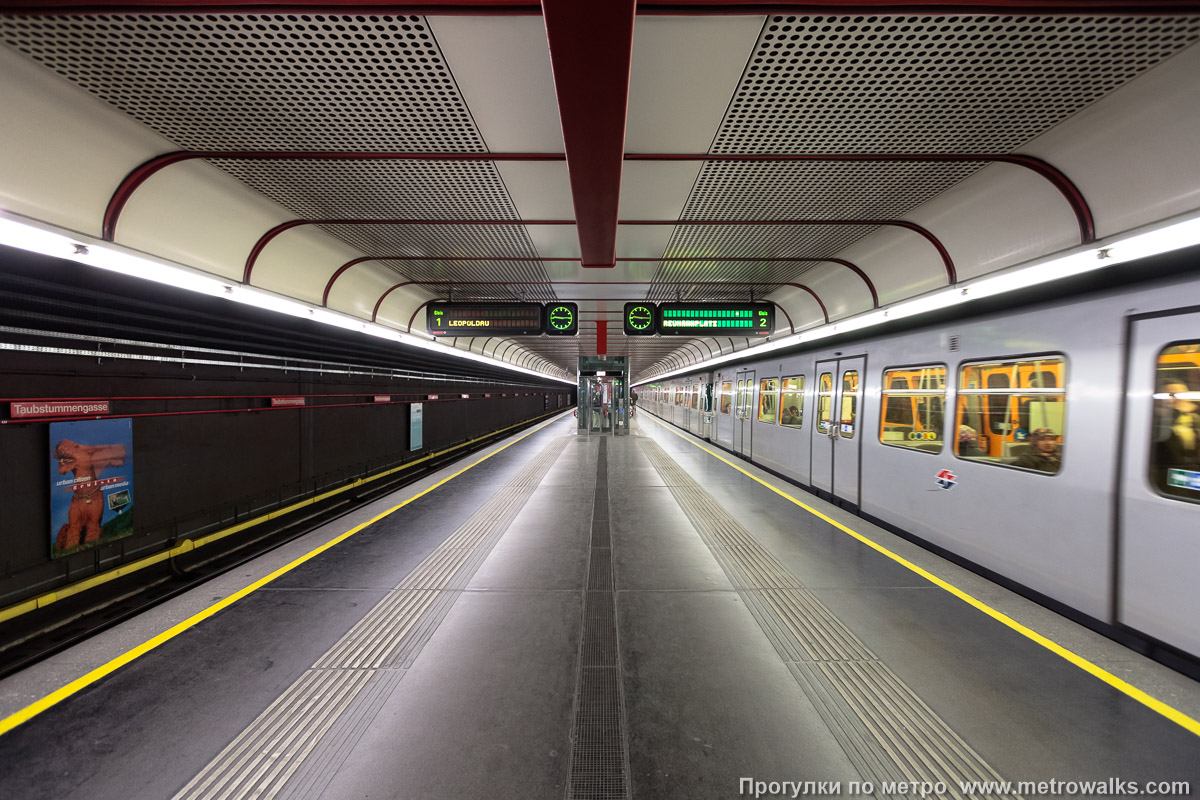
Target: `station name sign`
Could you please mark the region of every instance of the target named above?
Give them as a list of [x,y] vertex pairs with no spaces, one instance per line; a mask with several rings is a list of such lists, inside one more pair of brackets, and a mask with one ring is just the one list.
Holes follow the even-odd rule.
[[440,302],[427,305],[427,332],[434,336],[526,336],[546,334],[556,336],[573,336],[578,334],[578,306],[574,303],[464,303]]
[[775,309],[772,303],[673,303],[669,304],[629,303],[625,305],[623,325],[626,336],[645,336],[657,334],[667,336],[768,336],[774,332]]
[[10,415],[12,419],[88,415],[110,415],[110,404],[108,400],[77,400],[59,401],[15,401],[10,403]]

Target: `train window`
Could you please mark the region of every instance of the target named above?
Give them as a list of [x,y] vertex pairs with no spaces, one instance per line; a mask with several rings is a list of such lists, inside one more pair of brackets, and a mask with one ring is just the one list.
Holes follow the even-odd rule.
[[779,405],[780,413],[780,424],[788,427],[801,428],[803,419],[803,396],[806,377],[802,376],[786,377],[782,379],[782,388],[781,401]]
[[884,371],[882,402],[884,411],[881,422],[880,441],[886,445],[912,448],[937,453],[943,450],[944,408],[947,370],[945,366],[936,365],[904,368]]
[[1061,469],[1066,400],[1066,363],[1060,356],[1034,359],[990,362],[963,366],[961,371],[957,402],[954,452],[957,457],[1055,474]]
[[732,403],[732,382],[726,381],[721,383],[720,400],[720,413],[728,415],[731,411]]
[[1150,457],[1150,481],[1163,495],[1200,502],[1200,342],[1173,345],[1164,349],[1158,356],[1152,442]]
[[859,381],[859,375],[857,371],[851,370],[843,373],[843,383],[841,393],[841,407],[839,433],[842,438],[850,439],[854,438],[856,427]]
[[778,378],[762,379],[760,385],[758,421],[775,423],[778,404]]
[[827,434],[830,429],[832,417],[832,373],[822,373],[819,378],[817,401],[818,425],[818,432]]

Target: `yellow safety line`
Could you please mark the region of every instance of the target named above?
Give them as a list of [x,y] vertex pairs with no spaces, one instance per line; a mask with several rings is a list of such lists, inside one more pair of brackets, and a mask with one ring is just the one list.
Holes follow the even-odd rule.
[[1036,643],[1101,680],[1194,734],[1200,737],[1200,722],[1152,696],[979,600],[971,595],[815,509],[695,441],[686,434],[674,430],[665,423],[651,417],[656,424],[733,468],[825,522],[849,535]]
[[[433,452],[403,464],[308,498],[196,539],[186,539],[173,547],[82,580],[4,608],[0,608],[0,622],[14,618],[133,573],[168,559],[173,558],[224,538],[233,534],[261,524],[342,493],[407,469],[429,460],[471,445],[487,436],[469,440],[440,451]],[[524,424],[518,423],[487,434],[493,436]]]
[[542,424],[448,476],[410,498],[345,532],[260,579],[202,610],[194,615],[25,707],[0,721],[0,736],[24,723],[69,697],[229,606],[364,529],[374,524],[525,438],[558,421],[561,415]]

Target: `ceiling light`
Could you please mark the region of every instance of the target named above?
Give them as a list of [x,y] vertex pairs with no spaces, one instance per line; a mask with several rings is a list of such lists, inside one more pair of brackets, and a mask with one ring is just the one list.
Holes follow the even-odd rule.
[[1140,233],[1115,238],[1030,264],[1011,268],[1000,273],[936,291],[833,323],[823,325],[775,340],[749,350],[742,350],[696,363],[684,368],[661,372],[639,381],[635,385],[698,371],[730,361],[741,360],[785,347],[794,346],[904,318],[918,315],[987,297],[995,296],[1103,268],[1200,244],[1200,218],[1192,218]]
[[309,305],[284,296],[249,286],[233,285],[224,279],[85,237],[60,233],[43,227],[0,216],[0,244],[56,258],[63,259],[194,292],[219,297],[265,310],[303,318],[449,356],[574,385],[574,378],[532,370],[468,351],[455,349],[411,333],[402,333],[391,328],[324,308]]

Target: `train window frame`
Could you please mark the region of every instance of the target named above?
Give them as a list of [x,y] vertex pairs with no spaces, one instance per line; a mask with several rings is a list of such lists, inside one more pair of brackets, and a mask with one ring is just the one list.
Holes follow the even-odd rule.
[[[817,420],[817,432],[827,435],[833,423],[833,398],[835,393],[834,384],[834,371],[827,371],[818,374],[816,390],[816,407],[815,412]],[[823,389],[823,381],[826,377],[830,380],[828,390]],[[826,418],[822,418],[823,413]]]
[[[1172,493],[1172,488],[1176,491],[1189,491],[1188,487],[1164,485],[1170,479],[1168,474],[1157,475],[1160,465],[1156,454],[1174,435],[1174,424],[1166,427],[1173,432],[1162,439],[1164,411],[1174,410],[1175,395],[1165,391],[1167,383],[1183,383],[1188,389],[1188,394],[1200,394],[1200,389],[1193,389],[1190,381],[1177,379],[1169,381],[1162,381],[1161,368],[1162,359],[1169,349],[1185,346],[1200,346],[1200,339],[1172,341],[1158,351],[1153,362],[1155,391],[1152,396],[1150,420],[1149,447],[1145,477],[1152,491],[1163,499],[1200,506],[1200,490],[1189,490],[1194,493],[1190,495]],[[1175,471],[1196,472],[1193,470],[1172,470],[1168,465],[1164,473]],[[1200,352],[1197,352],[1193,363],[1200,364]],[[1195,399],[1187,398],[1185,402],[1200,405]],[[1166,478],[1161,484],[1159,477]],[[1200,415],[1199,407],[1195,414]]]
[[[841,386],[837,388],[837,396],[839,401],[837,426],[838,436],[843,439],[850,440],[855,438],[857,434],[858,420],[861,415],[861,405],[864,383],[861,369],[848,369],[841,373]],[[847,383],[852,375],[854,379],[853,387],[848,396],[846,390]],[[846,421],[847,400],[850,400],[850,421]]]
[[776,418],[778,410],[779,377],[761,378],[759,389],[759,401],[757,421],[776,425]]
[[733,402],[733,380],[721,381],[719,413],[725,415],[731,415]]
[[[881,373],[881,389],[879,441],[883,446],[900,448],[909,452],[918,452],[933,456],[940,455],[945,449],[945,435],[949,394],[950,369],[948,364],[944,362],[886,366]],[[914,405],[917,398],[930,398],[941,397],[941,421],[940,430],[934,431],[937,435],[936,439],[905,439],[900,441],[884,439],[885,430],[888,423],[888,395],[914,398]],[[894,373],[923,371],[926,370],[941,370],[942,384],[940,395],[936,390],[918,388],[896,389],[889,389],[889,376]],[[919,419],[920,411],[910,405],[909,410],[912,415],[910,422],[915,432]],[[937,444],[936,450],[931,448],[930,444]]]
[[[804,413],[804,400],[806,384],[806,374],[801,374],[780,377],[779,425],[790,429],[799,430],[803,429]],[[788,395],[800,398],[795,404],[799,413],[799,421],[793,424],[783,422],[784,396]],[[786,391],[787,381],[798,381],[798,386],[792,391]]]
[[[1071,372],[1071,362],[1066,353],[1059,351],[979,358],[960,361],[956,366],[953,413],[951,428],[955,433],[950,452],[957,459],[1047,477],[1055,477],[1062,474],[1065,461],[1065,445],[1064,438],[1068,420],[1068,384]],[[1005,454],[964,455],[960,454],[961,438],[958,434],[964,424],[963,404],[967,397],[1007,396],[1006,413],[1011,414],[1013,401],[1017,404],[1016,418],[1018,422],[1029,420],[1029,413],[1021,409],[1022,399],[1028,402],[1037,397],[1061,397],[1060,431],[1056,436],[1060,443],[1057,470],[1051,471],[1029,466],[1020,466],[1015,462],[1023,456]],[[1018,379],[1015,386],[1011,379],[1006,386],[993,388],[971,388],[966,385],[966,369],[983,366],[993,365],[1010,368]],[[1021,366],[1030,367],[1038,374],[1046,372],[1046,362],[1058,362],[1061,377],[1055,388],[1025,387],[1020,385]],[[1015,449],[1024,445],[1037,449],[1030,439],[1016,439],[1017,430],[1009,429],[1015,440],[1007,443],[1007,436],[1000,436],[1000,445]],[[991,432],[993,409],[989,402],[984,410],[977,408],[974,413],[977,417],[982,414],[987,421],[987,438],[998,435]],[[973,427],[978,437],[982,426],[978,424]],[[1026,429],[1026,437],[1034,432]]]

